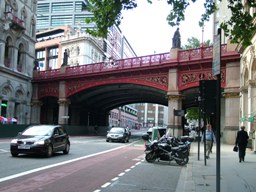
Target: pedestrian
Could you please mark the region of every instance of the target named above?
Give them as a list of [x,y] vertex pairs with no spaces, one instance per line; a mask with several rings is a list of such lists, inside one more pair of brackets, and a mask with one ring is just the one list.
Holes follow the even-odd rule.
[[214,133],[212,130],[212,128],[211,124],[207,124],[206,127],[207,128],[203,134],[202,137],[201,141],[203,142],[204,140],[204,135],[205,133],[206,149],[206,157],[207,159],[211,157],[209,156],[211,152],[213,143],[214,142],[216,141]]
[[239,162],[244,161],[244,159],[246,152],[246,148],[248,141],[249,137],[247,131],[245,131],[245,126],[241,126],[241,128],[237,133],[235,144],[237,147],[238,145],[238,152],[239,158]]

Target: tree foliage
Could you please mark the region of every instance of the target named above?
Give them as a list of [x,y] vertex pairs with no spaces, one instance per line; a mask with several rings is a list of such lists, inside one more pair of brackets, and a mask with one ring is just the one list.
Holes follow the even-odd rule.
[[[223,22],[220,26],[224,31],[225,35],[231,38],[233,43],[242,43],[242,46],[245,47],[251,44],[251,40],[256,30],[256,26],[255,21],[256,17],[256,13],[250,14],[250,9],[256,6],[256,0],[246,0],[247,4],[245,8],[243,5],[243,0],[228,0],[228,7],[231,11],[232,15],[228,21]],[[122,10],[126,10],[136,8],[137,4],[136,0],[89,0],[88,10],[93,13],[93,17],[87,19],[86,22],[89,23],[94,23],[97,27],[94,29],[87,29],[87,32],[95,36],[106,37],[108,32],[108,28],[114,25],[120,25],[122,18]],[[194,3],[198,0],[166,0],[171,9],[169,14],[167,17],[167,21],[170,26],[179,26],[181,22],[185,20],[185,14],[186,8],[192,3]],[[204,26],[205,21],[209,21],[210,17],[213,13],[217,11],[217,7],[216,3],[212,0],[205,0],[204,4],[205,12],[201,16],[201,18],[199,22],[199,26]],[[155,0],[146,0],[151,3]],[[223,1],[221,0],[215,0],[218,1]]]
[[[201,43],[199,39],[195,37],[192,37],[187,39],[187,45],[186,43],[183,47],[182,45],[182,49],[188,49],[199,48],[201,45]],[[212,44],[210,40],[205,41],[203,42],[203,46],[208,46],[212,45]]]
[[190,107],[192,108],[188,108],[186,111],[186,119],[193,120],[198,120],[199,116],[199,108],[197,107]]

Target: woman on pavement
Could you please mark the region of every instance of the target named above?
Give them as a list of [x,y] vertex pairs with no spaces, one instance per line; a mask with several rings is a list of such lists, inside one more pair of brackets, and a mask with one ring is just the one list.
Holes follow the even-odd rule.
[[249,136],[248,135],[247,131],[245,131],[245,126],[241,126],[241,131],[240,129],[237,133],[236,139],[236,143],[235,143],[238,148],[239,162],[244,161],[245,154],[246,152],[246,148],[248,141]]

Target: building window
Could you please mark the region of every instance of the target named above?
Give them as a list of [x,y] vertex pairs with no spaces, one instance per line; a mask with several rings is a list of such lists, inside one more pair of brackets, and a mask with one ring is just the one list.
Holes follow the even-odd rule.
[[54,48],[50,48],[48,54],[48,59],[47,57],[49,68],[51,69],[55,69],[57,68],[58,60],[58,47],[52,47]]
[[49,3],[41,3],[37,5],[37,15],[38,13],[40,17],[40,14],[47,13],[49,13]]
[[52,7],[51,12],[54,13],[73,13],[73,2],[62,2],[60,3],[52,3]]
[[43,17],[38,17],[37,20],[37,28],[39,29],[48,28],[49,26],[49,20],[48,16],[41,16]]
[[1,104],[1,114],[0,115],[6,117],[7,113],[7,101],[5,100],[3,100]]
[[39,71],[40,70],[44,70],[45,68],[45,50],[39,50],[37,51],[36,52],[36,59],[38,62]]
[[23,44],[20,44],[19,47],[18,51],[18,55],[17,62],[18,60],[17,67],[17,71],[22,72],[22,68],[24,63],[25,63],[24,59],[25,60],[24,56],[25,58],[24,52],[24,48]]
[[63,15],[59,16],[52,16],[51,26],[54,26],[52,27],[57,26],[68,25],[72,25],[72,16],[68,15]]

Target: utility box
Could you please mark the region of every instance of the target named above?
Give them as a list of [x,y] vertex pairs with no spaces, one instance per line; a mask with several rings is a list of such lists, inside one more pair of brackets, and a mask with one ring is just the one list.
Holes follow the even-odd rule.
[[160,136],[159,132],[157,128],[153,128],[152,131],[152,136],[151,140],[153,141],[154,140],[158,140]]

